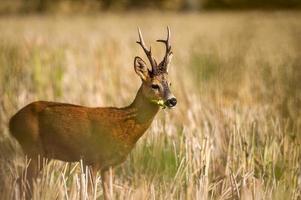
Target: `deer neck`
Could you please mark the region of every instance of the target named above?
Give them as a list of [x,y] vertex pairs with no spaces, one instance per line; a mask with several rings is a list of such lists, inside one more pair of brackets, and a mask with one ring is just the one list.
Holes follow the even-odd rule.
[[140,89],[139,89],[135,98],[131,105],[127,108],[135,110],[136,116],[135,114],[135,118],[137,122],[142,124],[147,123],[147,124],[152,122],[160,107],[152,102],[147,98],[144,95],[142,91],[142,85],[141,85]]

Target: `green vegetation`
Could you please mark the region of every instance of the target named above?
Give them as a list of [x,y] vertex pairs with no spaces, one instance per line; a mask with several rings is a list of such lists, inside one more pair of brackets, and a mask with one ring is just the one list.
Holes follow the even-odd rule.
[[259,9],[273,9],[277,8],[288,9],[301,9],[301,2],[298,0],[226,0],[150,0],[146,1],[136,0],[3,0],[0,5],[0,14],[15,13],[15,14],[34,13],[70,13],[74,14],[83,13],[97,13],[109,10],[120,11],[137,11],[150,9],[154,10],[175,11],[199,11],[217,9]]

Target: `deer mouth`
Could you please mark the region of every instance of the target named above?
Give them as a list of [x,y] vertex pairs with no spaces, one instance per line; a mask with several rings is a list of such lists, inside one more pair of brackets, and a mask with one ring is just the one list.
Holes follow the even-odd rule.
[[159,106],[164,109],[166,108],[166,106],[163,100],[152,100],[151,102]]
[[165,101],[165,102],[162,100],[152,100],[152,102],[164,109],[166,108],[166,107],[170,109],[171,108],[176,107],[174,106],[178,103],[177,102],[176,98],[172,98]]

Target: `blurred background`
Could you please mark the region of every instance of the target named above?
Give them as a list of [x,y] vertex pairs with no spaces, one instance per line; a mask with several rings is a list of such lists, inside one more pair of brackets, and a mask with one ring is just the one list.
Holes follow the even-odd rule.
[[42,13],[49,12],[53,13],[60,12],[94,12],[124,10],[131,10],[148,9],[164,11],[197,11],[219,9],[237,9],[235,10],[244,9],[295,9],[300,8],[301,4],[300,0],[150,0],[146,1],[134,0],[2,0],[0,7],[0,13],[4,14],[11,13]]
[[[301,0],[295,0],[111,0],[1,0],[0,7],[0,199],[24,199],[24,192],[15,188],[24,187],[24,183],[16,181],[26,173],[27,162],[18,143],[10,136],[7,125],[10,117],[19,109],[33,101],[42,100],[65,102],[90,106],[125,106],[131,103],[141,83],[133,68],[133,58],[138,55],[145,58],[142,49],[135,43],[138,38],[137,25],[141,28],[147,45],[151,45],[156,59],[160,60],[164,54],[164,47],[154,40],[166,38],[166,25],[171,27],[171,41],[174,55],[169,75],[172,85],[171,89],[179,101],[175,109],[159,111],[151,127],[138,143],[124,164],[116,168],[114,183],[114,199],[292,199],[296,200],[301,198],[301,43]],[[88,179],[79,163],[52,161],[41,173],[34,190],[33,199],[79,199],[85,194]],[[98,185],[89,199],[102,199],[101,180],[98,176]]]

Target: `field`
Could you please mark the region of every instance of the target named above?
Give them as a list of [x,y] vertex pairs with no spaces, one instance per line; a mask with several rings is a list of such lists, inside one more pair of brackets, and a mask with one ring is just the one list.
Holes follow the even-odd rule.
[[[171,27],[174,56],[170,72],[173,92],[179,101],[175,109],[163,109],[156,117],[151,127],[139,141],[125,163],[114,169],[114,199],[296,199],[301,199],[301,19],[301,12],[293,11],[277,11],[271,12],[251,11],[249,12],[218,12],[194,14],[182,13],[175,14],[169,13],[146,12],[125,14],[110,14],[74,16],[65,15],[37,16],[1,16],[0,21],[0,193],[0,199],[24,199],[24,194],[17,189],[17,177],[24,177],[27,162],[19,145],[9,134],[7,125],[9,119],[18,109],[35,100],[51,100],[91,106],[126,106],[132,101],[140,85],[140,81],[133,69],[133,60],[136,55],[144,56],[140,47],[135,43],[138,37],[137,26],[142,29],[147,44],[151,44],[156,57],[161,58],[164,52],[163,44],[155,43],[156,39],[165,37],[167,24]],[[86,193],[88,177],[79,163],[66,163],[52,160],[49,165],[43,169],[36,183],[33,195],[33,199],[83,199],[88,198]],[[96,189],[89,199],[102,199],[101,179],[99,175]]]

